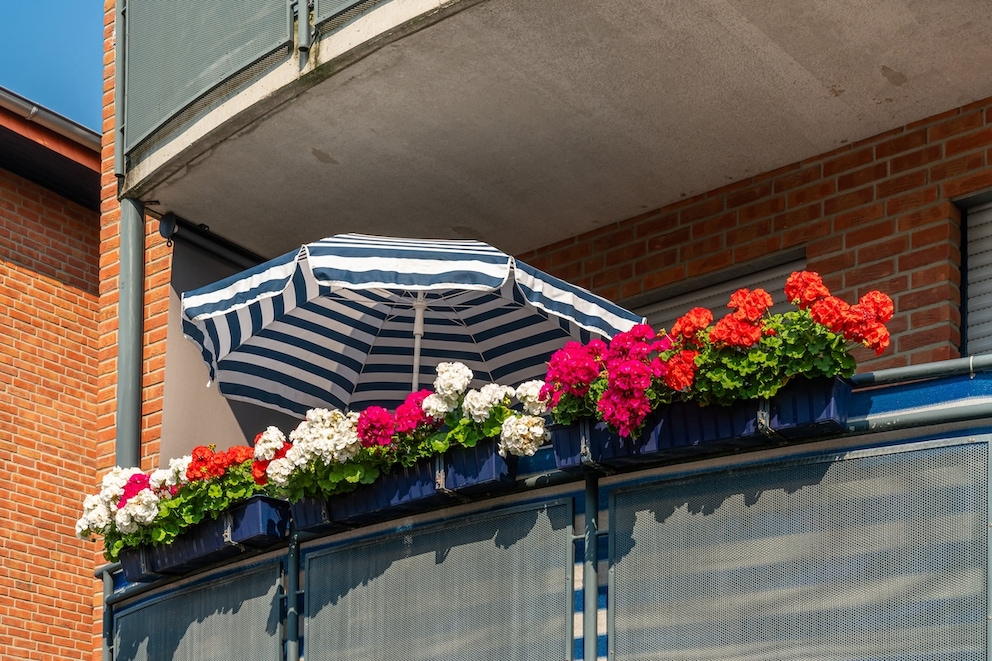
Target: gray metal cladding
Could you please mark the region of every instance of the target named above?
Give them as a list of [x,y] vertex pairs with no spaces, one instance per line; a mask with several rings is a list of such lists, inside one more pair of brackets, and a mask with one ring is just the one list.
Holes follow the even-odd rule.
[[303,647],[307,661],[377,659],[495,661],[567,658],[572,642],[566,637],[568,605],[572,597],[570,582],[571,507],[567,503],[552,503],[536,507],[515,508],[423,529],[416,529],[363,543],[309,555],[306,564],[306,623]]
[[188,105],[241,71],[279,48],[288,46],[293,40],[287,0],[212,0],[208,2],[163,2],[159,0],[127,0],[125,11],[124,114],[124,151],[128,152]]
[[314,0],[314,24],[317,25],[365,1],[366,0]]
[[280,565],[274,564],[207,582],[181,591],[165,592],[160,596],[137,602],[115,614],[114,627],[114,661],[269,661],[282,658],[281,591]]
[[987,442],[853,453],[836,461],[809,462],[748,469],[617,492],[612,509],[611,643],[616,659],[799,660],[962,660],[986,658],[988,511]]

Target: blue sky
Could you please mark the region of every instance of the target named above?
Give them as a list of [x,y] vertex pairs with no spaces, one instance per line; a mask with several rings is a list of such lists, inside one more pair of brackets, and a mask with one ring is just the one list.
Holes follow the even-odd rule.
[[95,131],[99,131],[101,122],[103,24],[104,18],[103,0],[0,0],[0,86],[7,89]]

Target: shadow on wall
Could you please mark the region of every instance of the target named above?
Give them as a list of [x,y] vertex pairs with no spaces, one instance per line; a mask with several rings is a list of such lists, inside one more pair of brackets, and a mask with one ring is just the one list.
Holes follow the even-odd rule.
[[243,270],[243,265],[234,264],[189,243],[178,241],[173,244],[173,258],[166,344],[166,367],[161,444],[161,461],[187,454],[197,445],[215,444],[219,449],[252,443],[256,435],[270,425],[275,425],[287,433],[296,427],[299,420],[276,411],[224,398],[215,384],[208,385],[209,373],[196,345],[183,336],[181,321],[181,293],[213,282]]
[[[815,512],[818,500],[812,487],[821,483],[831,466],[828,462],[813,463],[717,474],[617,492],[617,507],[613,509],[615,538],[614,547],[614,562],[620,562],[639,542],[644,544],[647,538],[656,538],[661,545],[669,543],[661,539],[668,529],[677,529],[682,526],[666,527],[666,523],[678,521],[681,525],[695,517],[721,516],[739,520],[744,525],[744,512],[761,503],[760,511],[767,513],[765,521],[770,528],[762,534],[773,534],[776,520],[784,526],[794,516],[797,501],[808,503],[808,512]],[[650,513],[655,522],[646,524],[638,518]],[[645,526],[655,530],[657,534],[645,535]],[[634,532],[640,526],[641,533]]]
[[[309,587],[311,616],[328,606],[337,606],[352,599],[358,588],[370,588],[379,578],[385,576],[384,584],[410,580],[414,584],[425,581],[425,575],[434,575],[437,580],[460,585],[459,591],[492,579],[509,586],[520,579],[514,569],[533,566],[536,559],[530,556],[545,554],[543,545],[560,537],[568,538],[571,518],[571,507],[560,502],[536,506],[517,507],[491,514],[482,514],[399,533],[370,541],[314,553],[309,559],[308,575],[317,585]],[[333,576],[319,569],[325,565],[334,569]],[[563,545],[557,551],[565,553],[568,549]]]
[[126,610],[116,617],[114,658],[123,661],[138,659],[149,661],[170,661],[174,659],[196,659],[200,661],[223,661],[254,658],[268,646],[275,656],[282,647],[280,620],[281,607],[280,574],[281,565],[269,565],[259,570],[208,582],[196,589],[157,596]]

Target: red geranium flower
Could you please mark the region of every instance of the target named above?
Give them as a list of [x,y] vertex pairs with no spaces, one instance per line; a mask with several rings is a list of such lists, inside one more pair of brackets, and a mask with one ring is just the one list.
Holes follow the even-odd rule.
[[793,272],[787,279],[784,290],[787,300],[796,305],[799,309],[804,310],[809,308],[816,302],[830,296],[828,288],[824,285],[820,276],[815,272],[803,271],[801,272]]
[[759,288],[750,292],[746,287],[738,290],[731,296],[728,307],[734,310],[734,316],[741,320],[756,323],[761,319],[767,310],[773,303],[771,296],[764,290]]
[[750,348],[760,341],[762,334],[762,326],[748,320],[739,318],[731,314],[720,319],[710,333],[710,340],[717,346],[723,346],[745,348]]
[[667,364],[667,371],[665,375],[665,381],[669,388],[676,391],[686,391],[691,387],[694,381],[696,370],[695,359],[698,354],[698,351],[684,350],[673,355],[669,360]]
[[687,341],[691,342],[695,340],[698,333],[708,327],[713,322],[713,316],[709,309],[699,307],[695,307],[690,310],[675,322],[671,330],[670,335],[677,341]]

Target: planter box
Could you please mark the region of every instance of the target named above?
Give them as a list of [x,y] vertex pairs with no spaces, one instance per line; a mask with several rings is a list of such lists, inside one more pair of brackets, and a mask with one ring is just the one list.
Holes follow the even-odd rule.
[[404,514],[423,511],[442,503],[449,502],[449,497],[437,488],[436,479],[435,460],[431,458],[419,461],[411,467],[395,466],[391,472],[380,476],[373,484],[361,486],[352,492],[334,497],[328,501],[330,520],[341,523],[362,525],[400,516]]
[[592,462],[591,446],[600,447],[609,441],[610,433],[603,427],[597,427],[595,421],[589,420],[582,420],[577,423],[566,426],[553,426],[549,428],[556,467],[560,470],[571,473],[580,473],[595,467]]
[[622,468],[649,462],[656,462],[766,446],[772,443],[841,432],[845,430],[852,386],[843,379],[799,379],[792,381],[769,402],[743,401],[727,407],[703,407],[693,403],[677,402],[653,412],[646,420],[644,430],[637,438],[623,438],[611,433],[603,425],[595,426],[591,423],[552,431],[552,440],[559,469],[569,471],[581,470],[586,465]]
[[122,566],[125,579],[130,582],[150,582],[158,580],[165,576],[152,570],[148,552],[149,547],[140,546],[142,547],[131,547],[123,549],[119,555],[119,560]]
[[[326,498],[309,496],[291,504],[290,508],[293,521],[297,531],[315,533],[326,533],[339,532],[348,528],[344,525],[331,519],[331,510],[330,499]],[[330,498],[339,498],[343,496],[339,495]]]
[[443,459],[443,468],[439,477],[445,490],[465,495],[478,495],[503,491],[514,487],[518,460],[516,456],[503,457],[498,454],[498,439],[485,439],[472,448],[459,447],[446,452]]
[[288,537],[289,532],[290,514],[288,502],[263,496],[257,496],[232,508],[230,512],[230,538],[233,543],[245,545],[256,548],[265,548],[279,542]]
[[808,379],[800,378],[793,380],[775,396],[769,408],[770,417],[769,426],[779,435],[787,439],[802,438],[845,432],[852,390],[850,382],[840,378],[828,379]]
[[289,506],[287,502],[262,496],[256,496],[235,506],[215,519],[206,519],[186,530],[168,545],[145,546],[130,550],[139,552],[121,559],[126,579],[133,581],[149,581],[168,575],[179,575],[227,559],[244,554],[250,550],[268,547],[285,539],[289,531]]

